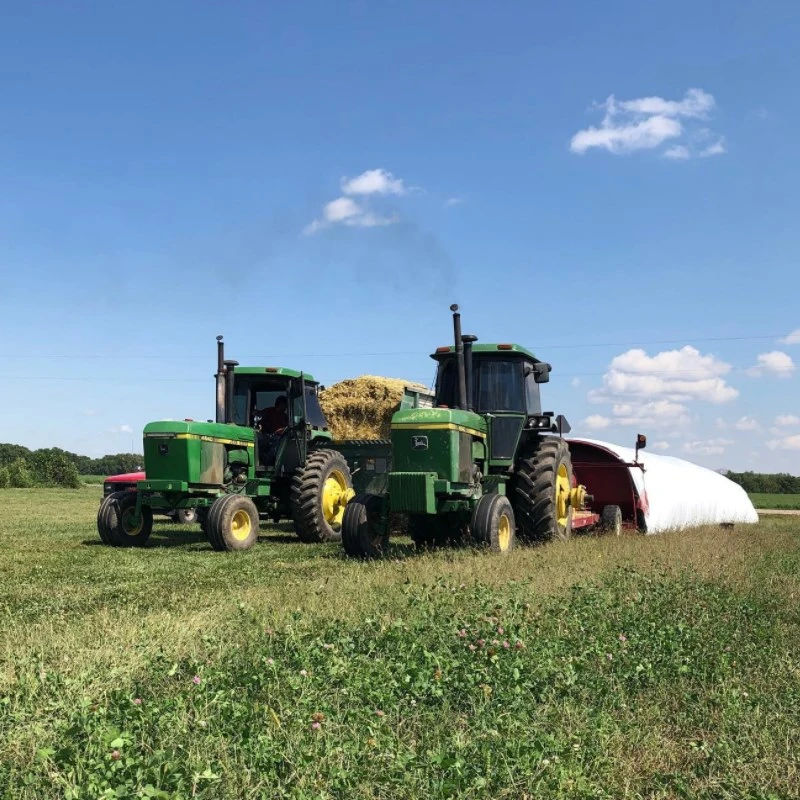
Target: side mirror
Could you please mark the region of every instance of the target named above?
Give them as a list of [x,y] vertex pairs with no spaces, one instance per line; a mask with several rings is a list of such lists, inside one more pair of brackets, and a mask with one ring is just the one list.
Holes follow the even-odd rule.
[[555,420],[555,427],[560,436],[570,432],[571,431],[571,427],[567,420],[563,415],[559,414]]
[[552,367],[549,363],[541,362],[535,365],[534,377],[535,383],[547,383],[550,379],[550,374]]
[[638,455],[640,449],[646,449],[647,439],[646,435],[642,434],[637,434],[636,444],[635,449],[635,460],[638,460]]

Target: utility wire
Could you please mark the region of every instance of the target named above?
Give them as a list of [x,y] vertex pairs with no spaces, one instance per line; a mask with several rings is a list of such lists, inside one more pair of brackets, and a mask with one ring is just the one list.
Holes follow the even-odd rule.
[[[772,340],[784,338],[789,334],[709,337],[685,337],[673,339],[624,341],[612,342],[593,342],[566,344],[561,343],[536,345],[534,349],[541,351],[556,349],[582,349],[612,347],[631,347],[668,344],[740,341]],[[383,352],[354,352],[261,354],[255,359],[245,359],[252,361],[306,358],[379,357],[408,356],[419,355],[419,351],[385,351]],[[75,353],[71,354],[23,354],[13,353],[0,354],[1,359],[20,359],[25,360],[34,358],[57,359],[98,359],[131,360],[139,359],[158,360],[163,358],[163,354],[142,354],[112,355]],[[177,356],[171,353],[169,358],[182,360],[211,358],[204,355],[189,355]]]

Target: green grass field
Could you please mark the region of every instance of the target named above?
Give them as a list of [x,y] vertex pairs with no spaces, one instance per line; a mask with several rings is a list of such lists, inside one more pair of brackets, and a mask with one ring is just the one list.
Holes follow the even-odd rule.
[[756,508],[767,509],[800,509],[800,494],[782,494],[760,493],[750,493],[749,496],[753,504]]
[[499,556],[453,549],[420,556],[402,539],[389,560],[378,564],[344,561],[337,545],[303,546],[284,525],[266,529],[254,550],[240,554],[213,553],[199,531],[160,521],[145,550],[119,550],[101,547],[93,525],[101,490],[96,486],[75,490],[5,490],[0,493],[0,796],[7,798],[514,798],[797,798],[800,794],[797,751],[800,705],[800,520],[776,518],[730,530],[712,528],[654,537],[586,538]]

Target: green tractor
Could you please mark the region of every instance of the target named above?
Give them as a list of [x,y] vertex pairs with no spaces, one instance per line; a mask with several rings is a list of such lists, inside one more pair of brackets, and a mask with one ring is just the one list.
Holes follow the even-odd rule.
[[346,502],[354,495],[351,472],[344,454],[331,446],[331,436],[318,399],[319,384],[309,374],[290,369],[269,367],[240,367],[236,361],[225,360],[223,338],[217,336],[216,421],[166,421],[149,423],[144,430],[145,479],[137,483],[136,491],[114,492],[103,499],[96,523],[101,541],[112,546],[143,546],[153,528],[153,513],[167,509],[195,509],[211,544],[216,550],[243,550],[251,547],[257,539],[261,515],[273,520],[292,519],[299,538],[307,542],[338,541]]
[[402,410],[393,414],[391,426],[391,465],[383,491],[360,493],[346,505],[342,527],[342,542],[347,555],[377,559],[387,551],[391,515],[403,515],[408,521],[409,533],[419,547],[469,537],[472,541],[501,553],[513,549],[517,535],[528,542],[569,538],[574,527],[596,523],[595,516],[583,508],[589,497],[582,486],[574,485],[570,452],[561,435],[570,431],[565,418],[541,410],[540,384],[549,381],[551,366],[516,344],[476,344],[478,337],[461,334],[460,313],[453,305],[454,345],[439,347],[431,357],[438,362],[434,407]]

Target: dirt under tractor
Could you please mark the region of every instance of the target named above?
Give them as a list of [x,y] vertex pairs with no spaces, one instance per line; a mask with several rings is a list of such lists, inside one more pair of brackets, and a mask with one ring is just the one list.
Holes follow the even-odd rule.
[[620,527],[621,508],[612,504],[595,513],[586,506],[591,499],[585,488],[574,480],[570,451],[562,436],[571,429],[564,417],[541,409],[540,385],[549,381],[551,366],[517,344],[478,344],[475,336],[462,334],[458,306],[453,305],[454,345],[439,347],[431,357],[438,363],[434,403],[432,408],[401,409],[392,416],[390,464],[382,490],[360,493],[347,503],[343,518],[341,542],[350,556],[377,558],[385,554],[396,514],[408,519],[409,533],[418,546],[467,538],[498,553],[513,549],[517,535],[528,542],[568,539],[574,529],[591,526]]
[[[147,423],[143,433],[145,478],[137,482],[135,491],[116,491],[105,497],[98,511],[97,526],[101,541],[112,546],[143,546],[153,530],[153,513],[194,509],[212,546],[219,551],[249,549],[257,539],[261,516],[276,522],[290,518],[300,539],[307,542],[339,541],[345,506],[356,490],[368,490],[377,472],[386,471],[385,443],[345,442],[334,444],[318,399],[319,383],[308,373],[280,367],[240,367],[237,361],[225,359],[222,337],[217,338],[216,421],[163,421]],[[400,407],[413,407],[420,402],[421,392],[407,391]]]

